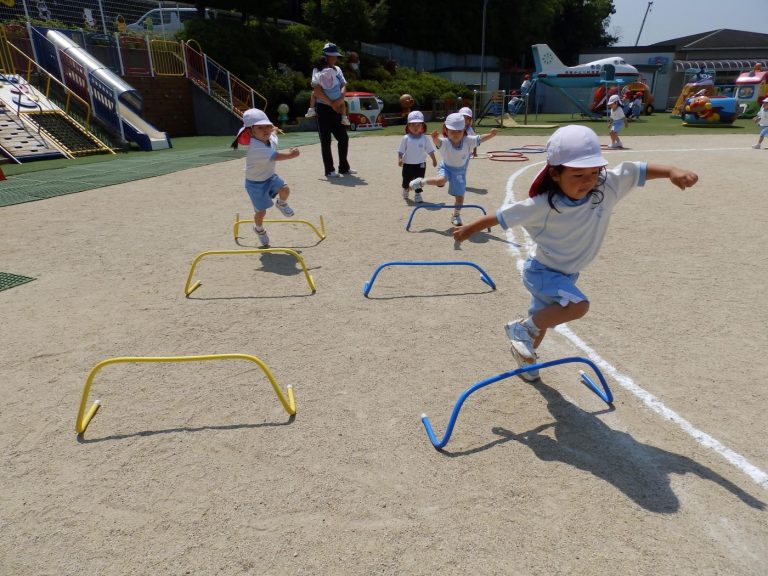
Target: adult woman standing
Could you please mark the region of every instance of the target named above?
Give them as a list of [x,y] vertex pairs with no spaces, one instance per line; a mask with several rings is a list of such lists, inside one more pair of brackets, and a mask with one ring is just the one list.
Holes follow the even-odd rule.
[[[345,108],[344,95],[346,91],[346,81],[340,68],[336,65],[337,59],[341,56],[336,45],[328,42],[323,48],[323,54],[327,60],[328,67],[335,71],[331,87],[324,87],[318,81],[317,70],[313,70],[312,85],[314,95],[316,100],[317,123],[326,178],[338,178],[344,175],[357,173],[349,167],[347,157],[349,139],[345,128],[342,124],[342,118]],[[331,135],[337,139],[339,162],[336,172],[331,146]]]

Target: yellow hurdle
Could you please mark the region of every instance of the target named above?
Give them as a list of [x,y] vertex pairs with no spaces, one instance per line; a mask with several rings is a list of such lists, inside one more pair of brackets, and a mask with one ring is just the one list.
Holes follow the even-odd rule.
[[[320,229],[308,221],[307,220],[287,219],[265,219],[263,223],[293,223],[304,224],[310,227],[320,239],[320,241],[326,238],[326,234],[323,217],[320,215]],[[240,214],[237,212],[233,228],[233,234],[236,244],[239,237],[239,229],[241,224],[253,224],[253,219],[245,220],[240,220]]]
[[198,262],[204,257],[210,255],[250,254],[271,253],[285,253],[294,256],[301,266],[308,284],[312,292],[315,293],[316,289],[314,281],[309,273],[302,256],[293,250],[285,248],[261,248],[257,249],[235,250],[224,250],[208,251],[198,254],[194,259],[191,266],[185,286],[184,290],[187,297],[203,284],[199,281],[192,285],[192,280],[194,272]]
[[286,412],[290,415],[296,415],[296,407],[293,389],[291,385],[287,386],[286,395],[284,395],[268,367],[258,358],[251,355],[234,353],[236,354],[222,354],[187,356],[155,357],[120,357],[107,359],[100,362],[91,369],[85,384],[76,421],[76,430],[77,434],[83,434],[101,406],[100,400],[95,400],[86,414],[85,410],[91,386],[97,373],[107,365],[121,363],[140,363],[191,362],[213,360],[232,360],[239,359],[246,360],[256,363],[262,370],[270,382],[279,400]]

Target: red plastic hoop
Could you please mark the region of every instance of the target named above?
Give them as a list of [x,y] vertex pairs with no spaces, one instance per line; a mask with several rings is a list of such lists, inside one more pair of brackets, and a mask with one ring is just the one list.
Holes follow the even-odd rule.
[[527,161],[530,159],[520,152],[506,150],[504,151],[499,150],[497,151],[488,151],[485,156],[490,160],[494,161],[509,162],[520,162]]

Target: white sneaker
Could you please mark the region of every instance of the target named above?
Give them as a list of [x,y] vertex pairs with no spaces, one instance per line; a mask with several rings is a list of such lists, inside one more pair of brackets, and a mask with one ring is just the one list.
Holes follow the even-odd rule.
[[347,116],[342,116],[341,123],[343,125],[348,126],[350,125],[350,121]]
[[416,178],[409,183],[409,187],[410,189],[415,191],[423,188],[425,183],[425,179],[423,178]]
[[462,226],[462,220],[460,214],[456,213],[452,216],[452,225],[455,226]]
[[751,147],[754,149],[760,149],[761,147],[761,145],[760,144],[756,144]]
[[316,116],[317,115],[315,109],[310,107],[307,111],[305,115],[306,118],[311,118]]
[[328,173],[327,172],[326,176],[328,179],[341,178],[341,174],[335,171],[333,171]]
[[[540,378],[539,372],[538,368],[534,370],[528,370],[528,371],[519,373],[518,376],[527,382],[534,382]],[[532,363],[527,362],[522,358],[514,347],[515,346],[511,346],[510,350],[519,368],[530,366]]]
[[269,247],[270,240],[265,229],[263,229],[260,232],[254,225],[254,230],[258,237],[261,247]]
[[536,355],[533,340],[526,327],[519,321],[506,323],[505,328],[507,336],[512,346],[526,363],[533,363],[536,359]]
[[341,173],[342,176],[353,175],[359,174],[358,173],[358,171],[350,168],[347,172]]
[[288,217],[292,217],[295,213],[293,209],[285,202],[276,201],[276,207],[284,216]]
[[423,203],[423,198],[421,193],[417,192],[416,191],[414,198],[415,203]]
[[402,195],[403,199],[408,200],[409,198],[409,188],[403,188],[402,191]]

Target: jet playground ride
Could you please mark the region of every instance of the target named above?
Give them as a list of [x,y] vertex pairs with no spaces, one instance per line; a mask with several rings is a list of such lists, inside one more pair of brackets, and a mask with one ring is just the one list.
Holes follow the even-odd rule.
[[619,57],[609,57],[570,67],[565,66],[549,47],[545,44],[537,44],[532,46],[533,57],[535,66],[534,81],[557,89],[566,97],[584,114],[591,117],[602,116],[592,111],[580,100],[568,92],[569,89],[584,88],[595,88],[612,84],[616,85],[627,84],[639,81],[640,74],[636,68]]

